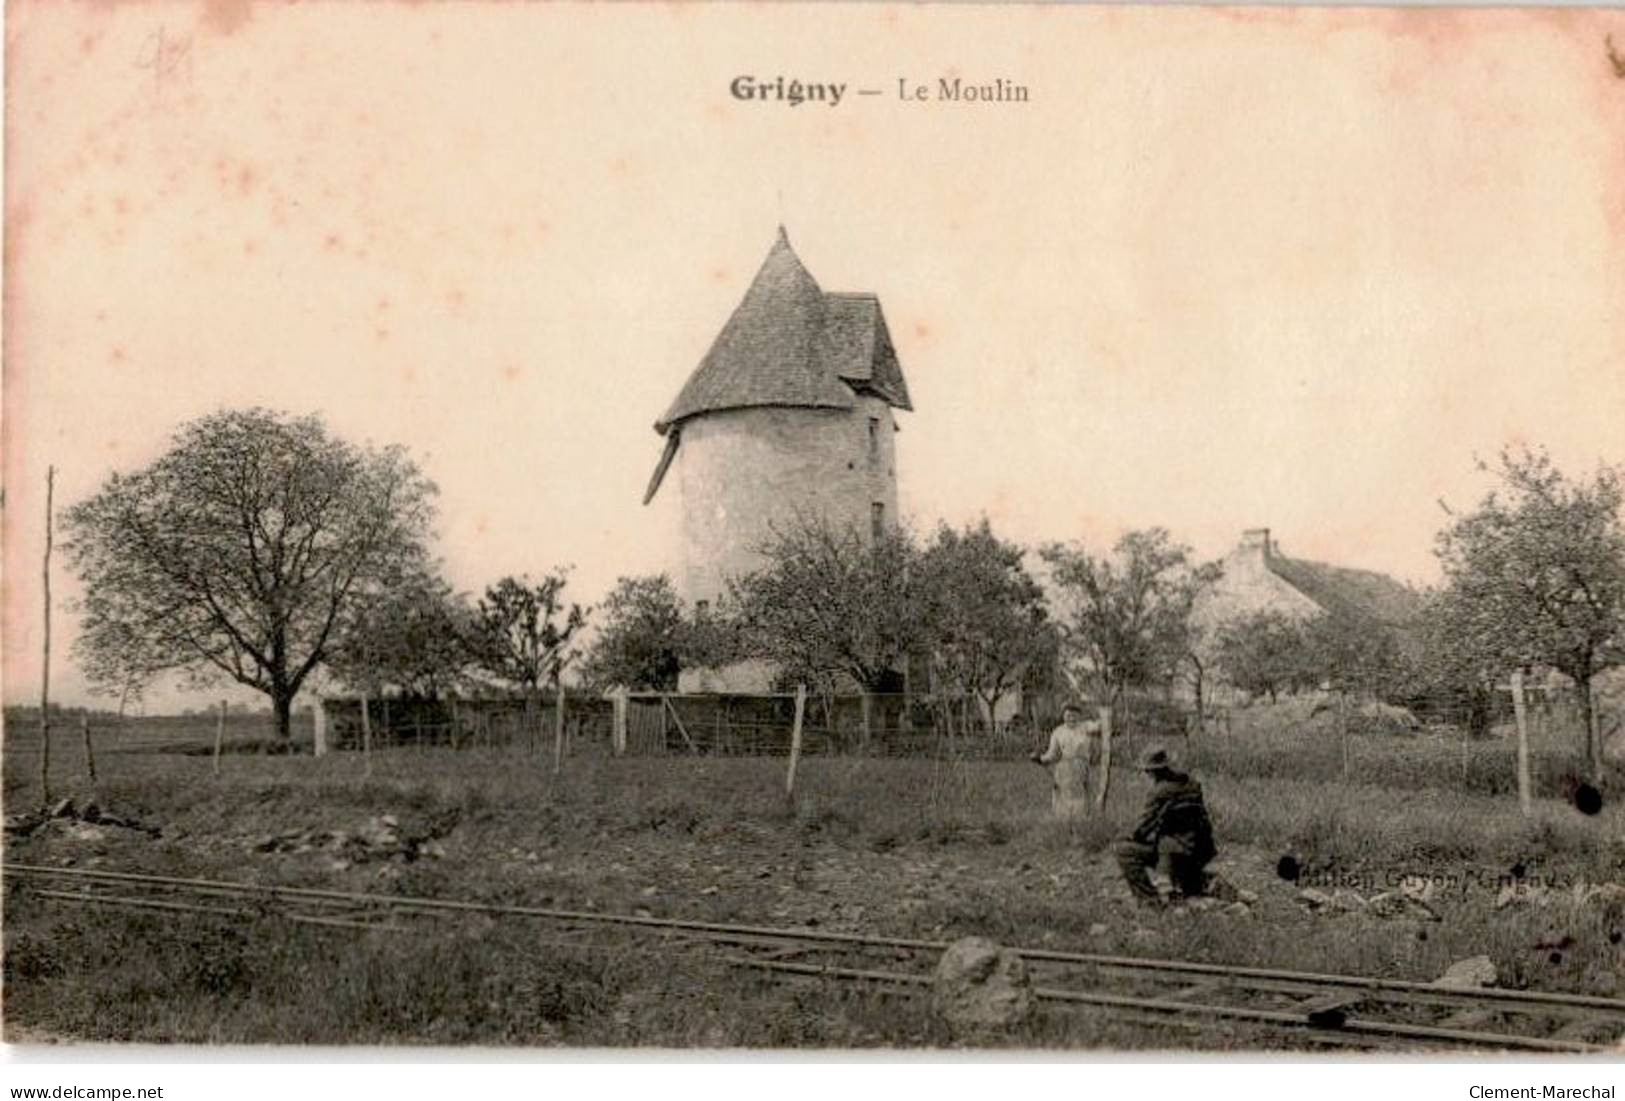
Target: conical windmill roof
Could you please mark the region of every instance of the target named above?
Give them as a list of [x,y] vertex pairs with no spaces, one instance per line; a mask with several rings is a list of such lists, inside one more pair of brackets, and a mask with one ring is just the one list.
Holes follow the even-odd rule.
[[661,434],[688,418],[708,412],[760,406],[845,409],[854,406],[855,390],[873,391],[897,408],[910,409],[909,398],[879,304],[873,295],[833,295],[824,293],[796,255],[782,228],[748,291],[672,405],[654,426]]

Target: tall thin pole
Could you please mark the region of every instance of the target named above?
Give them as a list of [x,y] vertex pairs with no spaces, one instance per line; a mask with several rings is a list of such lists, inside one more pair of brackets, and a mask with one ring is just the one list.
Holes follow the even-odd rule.
[[806,683],[800,683],[797,688],[789,759],[785,784],[786,798],[793,798],[797,767],[802,748],[803,728],[806,700]]
[[88,776],[93,786],[97,781],[97,775],[88,712],[81,713],[80,721],[82,738]]
[[52,551],[53,521],[54,467],[49,465],[47,474],[46,533],[43,567],[43,653],[40,726],[41,745],[40,783],[43,802],[49,803],[50,727],[49,695],[51,616],[50,562]]
[[561,678],[556,677],[556,705],[554,719],[554,755],[553,770],[555,774],[561,771],[564,753],[565,721],[565,687]]
[[213,775],[219,776],[221,757],[223,746],[223,740],[228,708],[228,701],[221,699],[217,713],[215,738],[213,751],[212,768]]
[[1517,735],[1517,778],[1520,809],[1524,818],[1532,814],[1532,793],[1530,784],[1528,718],[1525,695],[1524,674],[1522,668],[1511,671],[1510,682]]
[[362,747],[364,766],[364,774],[370,778],[372,771],[370,711],[368,693],[364,691],[361,702]]
[[1110,788],[1112,753],[1112,735],[1113,713],[1111,705],[1100,705],[1098,712],[1101,736],[1101,758],[1100,762],[1101,780],[1097,790],[1095,806],[1097,812],[1103,811],[1107,803]]

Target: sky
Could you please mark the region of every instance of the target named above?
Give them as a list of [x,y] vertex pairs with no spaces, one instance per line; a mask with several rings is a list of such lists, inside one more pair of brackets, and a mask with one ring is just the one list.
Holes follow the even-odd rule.
[[[781,225],[823,288],[879,294],[914,401],[897,441],[902,512],[920,530],[988,517],[1006,539],[1107,547],[1127,529],[1162,524],[1204,556],[1221,556],[1247,527],[1270,526],[1285,553],[1430,582],[1443,502],[1468,507],[1491,485],[1473,463],[1509,445],[1544,445],[1570,474],[1625,460],[1625,63],[1625,12],[1446,11],[848,5],[168,2],[17,2],[6,7],[3,692],[9,702],[39,694],[45,468],[55,465],[58,511],[160,454],[182,422],[215,409],[251,405],[318,414],[347,440],[404,444],[440,489],[437,547],[453,584],[470,593],[504,575],[572,565],[571,595],[595,603],[618,577],[674,567],[677,495],[639,504],[662,443],[652,428],[740,298]],[[53,699],[82,700],[85,685],[69,661],[76,584],[59,557],[53,579]],[[1023,84],[1027,103],[902,102],[896,89],[950,78]],[[737,75],[849,85],[838,105],[735,100],[729,85]]]

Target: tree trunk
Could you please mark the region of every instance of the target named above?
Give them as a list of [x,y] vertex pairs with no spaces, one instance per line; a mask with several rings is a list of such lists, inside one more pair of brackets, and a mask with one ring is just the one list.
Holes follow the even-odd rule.
[[276,733],[279,743],[285,747],[291,744],[291,711],[294,693],[281,686],[274,686],[272,697]]
[[861,749],[866,753],[870,742],[872,718],[872,697],[868,689],[860,689],[861,734]]
[[999,730],[996,714],[996,708],[997,704],[1004,694],[1004,690],[993,690],[988,694],[977,697],[983,705],[987,726],[987,731],[990,738],[996,735]]
[[270,650],[271,663],[269,668],[272,700],[278,741],[286,748],[291,739],[291,727],[289,719],[294,690],[297,685],[290,685],[287,680],[287,641],[284,629],[277,629],[272,634]]
[[1603,762],[1598,717],[1591,686],[1591,676],[1577,679],[1584,730],[1586,759],[1593,784],[1600,784],[1603,777]]

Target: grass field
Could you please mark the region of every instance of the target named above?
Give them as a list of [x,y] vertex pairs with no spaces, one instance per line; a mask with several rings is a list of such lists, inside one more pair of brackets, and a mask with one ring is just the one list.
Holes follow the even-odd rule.
[[[1620,995],[1625,916],[1598,906],[1495,906],[1500,887],[1515,874],[1557,883],[1625,881],[1625,811],[1613,803],[1587,817],[1562,800],[1558,765],[1530,821],[1508,796],[1476,793],[1473,778],[1503,746],[1429,748],[1416,740],[1359,739],[1351,784],[1325,765],[1326,747],[1266,725],[1181,748],[1209,792],[1227,880],[1260,895],[1250,913],[1144,913],[1132,907],[1105,850],[1135,818],[1145,782],[1128,769],[1114,773],[1113,796],[1102,818],[1070,827],[1049,820],[1047,774],[1032,764],[816,757],[802,761],[795,801],[783,797],[783,761],[766,758],[609,758],[583,747],[555,777],[549,757],[502,751],[379,753],[368,777],[355,754],[321,758],[227,754],[216,777],[209,758],[181,751],[197,739],[148,734],[122,746],[103,738],[93,792],[72,733],[56,749],[56,788],[162,831],[44,829],[7,844],[6,859],[652,914],[948,938],[976,933],[1019,944],[1425,979],[1463,956],[1489,954],[1506,986]],[[8,892],[5,914],[5,1016],[8,1027],[70,1039],[223,1042],[782,1046],[938,1045],[955,1042],[922,1005],[821,987],[783,986],[690,959],[598,954],[532,945],[523,926],[478,921],[439,936],[410,936],[64,910]],[[1287,854],[1313,875],[1375,893],[1407,874],[1435,879],[1438,923],[1309,912],[1276,869]],[[1219,1026],[1189,1034],[1115,1024],[1108,1015],[1044,1015],[997,1042],[1043,1047],[1245,1046],[1248,1040]],[[387,813],[405,835],[434,839],[433,855],[406,862],[325,851],[262,851],[273,836],[358,828]],[[4,766],[7,810],[37,803],[37,747],[24,729],[8,735]],[[1427,784],[1358,782],[1415,773],[1417,754],[1454,752],[1455,773],[1423,770]]]

